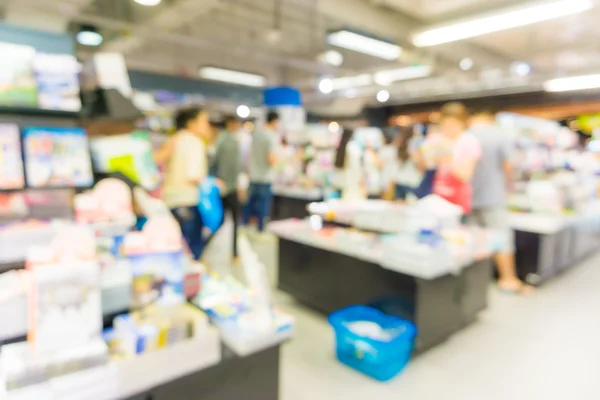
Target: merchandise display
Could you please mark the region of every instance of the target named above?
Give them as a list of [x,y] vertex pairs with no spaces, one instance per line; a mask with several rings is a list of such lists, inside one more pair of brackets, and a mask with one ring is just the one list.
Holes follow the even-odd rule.
[[52,54],[36,53],[33,64],[37,89],[37,104],[39,108],[49,110],[55,110],[77,112],[81,110],[82,105],[80,97],[79,78],[79,65],[77,60],[73,55],[59,54]]
[[28,46],[18,45],[7,43],[0,43],[0,52],[3,56],[3,64],[0,73],[0,105],[4,106],[21,107],[35,107],[37,103],[36,83],[33,68],[33,63],[35,55],[35,48]]
[[17,125],[11,124],[0,124],[0,190],[13,189],[22,189],[24,185],[23,163],[21,153],[20,133]]
[[23,132],[26,178],[28,186],[37,188],[50,187],[91,187],[93,182],[92,168],[88,146],[88,139],[85,130],[78,128],[47,128],[27,127]]
[[153,160],[152,155],[153,147],[149,133],[144,131],[138,131],[131,134],[97,138],[90,141],[90,145],[94,169],[99,172],[105,173],[120,172],[137,184],[141,185],[145,190],[155,190],[160,183],[161,177],[157,167]]

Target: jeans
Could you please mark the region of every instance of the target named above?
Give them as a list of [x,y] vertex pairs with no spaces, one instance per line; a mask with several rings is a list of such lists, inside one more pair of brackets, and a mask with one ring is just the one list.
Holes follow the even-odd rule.
[[248,225],[251,216],[254,215],[258,218],[258,231],[263,232],[266,218],[269,215],[272,197],[271,184],[261,183],[250,183],[248,201],[243,210],[243,224]]
[[395,186],[395,196],[397,200],[405,200],[409,193],[414,193],[415,189],[405,185],[397,184]]
[[239,218],[239,214],[240,204],[237,193],[234,191],[226,195],[222,199],[224,212],[222,217],[225,219],[226,212],[229,211],[231,212],[234,226],[233,233],[233,257],[238,257],[237,244],[237,237]]
[[197,206],[191,206],[187,207],[178,207],[170,210],[180,226],[184,238],[189,248],[193,255],[195,260],[199,260],[202,254],[204,247],[203,234],[202,236],[203,226],[201,217]]

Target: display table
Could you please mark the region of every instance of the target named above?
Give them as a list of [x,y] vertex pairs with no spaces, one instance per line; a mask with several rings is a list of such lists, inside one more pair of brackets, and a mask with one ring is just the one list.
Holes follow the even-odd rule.
[[457,273],[422,274],[429,278],[419,277],[408,268],[403,273],[401,268],[391,270],[381,266],[381,252],[358,248],[353,252],[342,250],[326,238],[312,241],[305,240],[293,230],[282,229],[289,221],[279,221],[270,225],[270,230],[279,237],[279,288],[293,296],[299,301],[321,312],[327,314],[350,305],[359,304],[372,305],[389,314],[396,315],[415,323],[419,331],[416,342],[416,351],[421,352],[443,342],[451,335],[476,319],[477,314],[487,307],[487,294],[491,278],[491,260],[489,254],[476,258]]
[[243,357],[239,357],[225,347],[221,348],[216,330],[212,329],[200,338],[179,343],[168,348],[139,356],[132,359],[111,362],[107,365],[56,378],[42,384],[32,386],[10,392],[2,398],[8,400],[53,399],[79,399],[112,400],[122,399],[143,400],[199,399],[226,400],[242,398],[250,400],[277,400],[279,396],[279,344],[259,352]]
[[278,345],[246,357],[238,357],[227,348],[223,348],[223,356],[221,362],[209,368],[200,370],[183,377],[155,387],[147,391],[128,398],[132,400],[170,400],[174,399],[181,400],[194,400],[199,399],[222,400],[242,399],[251,400],[279,400],[279,380],[280,346]]
[[590,206],[588,210],[575,215],[561,216],[527,213],[511,213],[510,218],[511,226],[515,231],[517,272],[520,278],[533,285],[540,284],[568,269],[598,249],[600,245],[600,203],[596,202]]
[[310,189],[295,187],[273,187],[273,200],[271,214],[271,220],[281,220],[289,218],[303,218],[309,215],[307,209],[307,205],[314,201],[323,201],[323,193],[321,189],[317,188]]

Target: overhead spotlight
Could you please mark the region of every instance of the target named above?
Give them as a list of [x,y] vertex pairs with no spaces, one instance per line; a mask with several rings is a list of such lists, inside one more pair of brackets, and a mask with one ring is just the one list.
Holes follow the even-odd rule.
[[103,41],[103,36],[98,32],[96,28],[90,25],[82,25],[80,31],[77,33],[76,38],[77,42],[85,46],[96,47],[101,45]]
[[332,121],[328,126],[329,131],[332,133],[336,133],[338,132],[340,127],[338,122]]
[[343,55],[339,52],[334,50],[329,50],[325,52],[320,54],[318,58],[320,62],[338,67],[342,65],[344,60],[344,59]]
[[319,87],[319,91],[325,94],[330,94],[333,90],[333,83],[331,79],[327,78],[320,80],[318,87]]
[[389,91],[385,90],[382,90],[377,93],[376,98],[379,102],[383,103],[387,102],[390,98],[390,94]]
[[524,62],[515,62],[511,64],[511,72],[516,75],[521,76],[525,76],[529,75],[531,71],[531,67],[528,63]]
[[236,112],[239,117],[243,119],[248,118],[250,115],[250,110],[248,106],[244,105],[241,105],[237,107]]
[[156,6],[160,4],[162,0],[133,0],[137,3],[144,6]]
[[464,71],[467,71],[473,68],[474,64],[473,60],[470,58],[466,57],[466,58],[461,59],[459,63],[460,68]]

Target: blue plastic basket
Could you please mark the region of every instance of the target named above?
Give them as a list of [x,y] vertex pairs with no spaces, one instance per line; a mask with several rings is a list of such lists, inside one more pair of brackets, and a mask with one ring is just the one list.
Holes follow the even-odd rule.
[[[403,319],[385,314],[373,308],[358,305],[348,307],[331,314],[328,319],[335,332],[336,342],[336,354],[339,361],[344,364],[380,381],[388,381],[402,371],[408,362],[412,351],[417,330],[414,324]],[[390,340],[381,340],[359,335],[349,329],[349,323],[367,321],[376,324],[388,332],[392,332]]]

